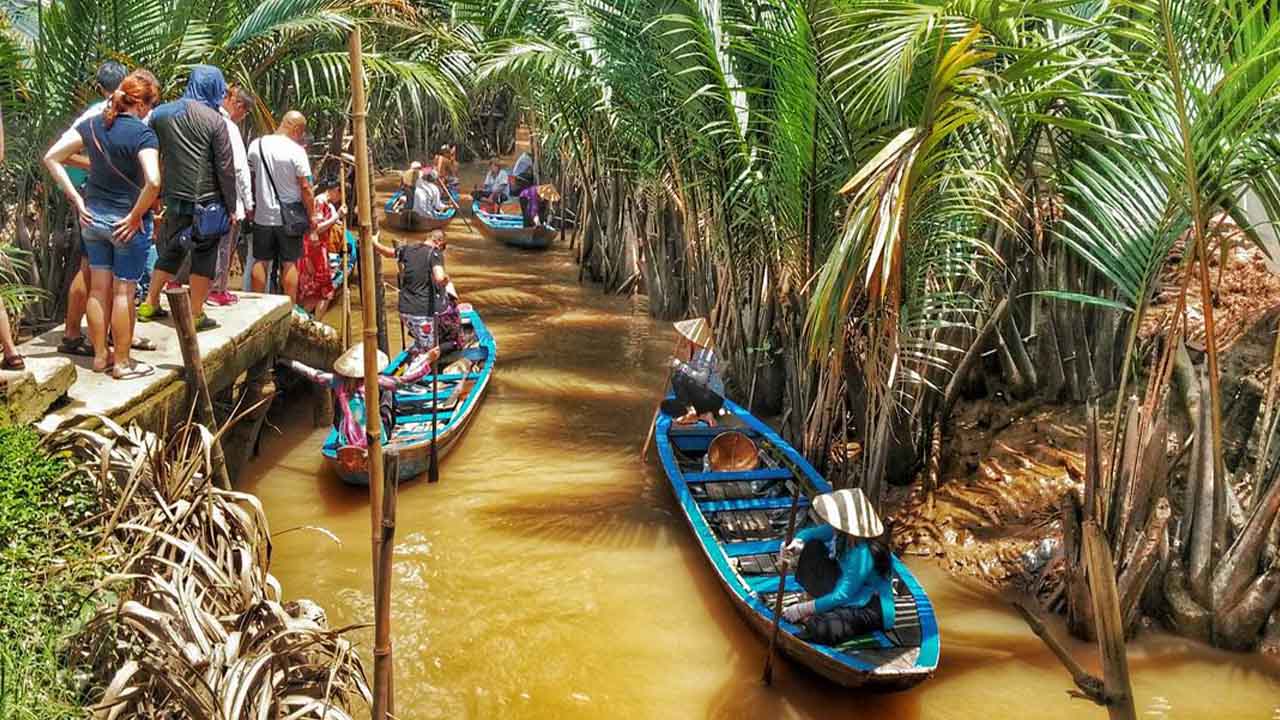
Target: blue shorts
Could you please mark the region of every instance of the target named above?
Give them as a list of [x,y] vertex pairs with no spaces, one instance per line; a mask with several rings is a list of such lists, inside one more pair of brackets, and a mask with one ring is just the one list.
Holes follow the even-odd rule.
[[84,250],[88,258],[90,268],[94,270],[111,270],[116,279],[129,282],[137,282],[146,274],[148,267],[148,256],[152,248],[153,222],[150,213],[145,217],[141,228],[127,244],[119,245],[114,242],[112,236],[112,226],[121,219],[110,214],[94,212],[94,221],[82,230]]

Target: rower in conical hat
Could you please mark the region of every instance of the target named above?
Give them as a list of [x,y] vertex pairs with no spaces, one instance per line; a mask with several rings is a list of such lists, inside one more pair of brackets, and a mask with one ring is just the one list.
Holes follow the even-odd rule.
[[884,524],[872,504],[860,488],[851,488],[820,495],[812,500],[812,509],[823,522],[802,529],[782,551],[782,561],[790,563],[798,560],[801,569],[796,576],[812,599],[792,604],[784,610],[783,617],[787,622],[800,625],[799,636],[814,643],[835,644],[894,627],[893,570],[894,559],[888,545]]
[[[338,431],[340,447],[335,448],[341,463],[355,468],[363,463],[368,442],[365,432],[364,367],[365,356],[363,343],[358,343],[346,350],[334,363],[332,372],[321,371],[294,360],[281,361],[282,365],[314,383],[329,388],[333,393],[337,409],[334,420],[335,427]],[[435,347],[433,357],[402,377],[383,374],[389,364],[387,354],[376,350],[382,441],[387,442],[394,427],[395,415],[393,410],[394,394],[397,387],[417,381],[429,371],[440,350]]]
[[703,317],[673,323],[675,328],[687,350],[687,360],[673,358],[671,384],[676,398],[663,403],[663,411],[674,418],[677,424],[687,425],[701,421],[714,426],[723,410],[724,396],[724,384],[720,375],[713,337],[709,324]]

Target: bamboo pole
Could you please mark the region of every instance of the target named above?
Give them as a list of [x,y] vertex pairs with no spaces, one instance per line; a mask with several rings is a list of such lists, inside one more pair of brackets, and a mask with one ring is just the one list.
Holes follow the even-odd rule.
[[397,489],[399,470],[399,455],[395,451],[387,454],[382,496],[380,554],[376,568],[375,617],[386,620],[375,628],[375,664],[383,660],[388,668],[385,679],[384,693],[386,714],[394,716],[394,675],[393,648],[390,637],[391,587],[394,557],[394,542],[396,523]]
[[339,156],[340,182],[342,238],[343,248],[342,252],[343,282],[342,321],[341,334],[343,349],[351,346],[351,309],[349,287],[349,280],[352,270],[349,254],[349,245],[346,235],[348,227],[348,201],[346,183],[346,169],[345,162]]
[[185,286],[165,290],[174,320],[191,396],[198,420],[214,434],[211,457],[213,476],[219,487],[225,490],[231,489],[225,458],[217,431],[217,424],[213,409],[212,399],[204,372],[188,290]]
[[[378,354],[377,320],[375,313],[376,285],[380,279],[376,270],[372,240],[371,200],[366,121],[367,114],[362,57],[361,31],[358,26],[353,28],[349,37],[352,95],[352,122],[354,134],[360,251],[365,385],[366,431],[368,446],[368,466],[372,523],[372,547],[375,572],[375,598],[390,590],[380,584],[378,569],[382,554],[382,511],[385,491],[382,447],[377,358]],[[376,603],[375,626],[373,720],[386,720],[391,702],[389,684],[392,671],[391,663],[390,628],[389,603]]]

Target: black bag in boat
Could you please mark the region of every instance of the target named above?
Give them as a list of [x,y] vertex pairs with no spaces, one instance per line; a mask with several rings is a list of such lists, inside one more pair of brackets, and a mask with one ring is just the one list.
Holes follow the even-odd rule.
[[837,561],[830,557],[829,546],[824,542],[808,542],[802,549],[796,571],[796,579],[803,589],[814,598],[825,596],[833,591],[841,574],[841,569]]

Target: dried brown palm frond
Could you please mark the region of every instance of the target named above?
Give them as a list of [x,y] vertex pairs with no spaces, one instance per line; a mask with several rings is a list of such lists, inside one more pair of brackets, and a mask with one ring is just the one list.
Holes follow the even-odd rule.
[[218,489],[211,484],[211,432],[197,424],[185,425],[164,442],[154,435],[104,419],[101,431],[67,430],[47,439],[50,451],[67,453],[76,462],[76,471],[95,478],[105,513],[99,550],[119,558],[118,571],[102,584],[116,595],[116,603],[102,608],[77,636],[71,663],[88,678],[94,716],[106,720],[132,717],[236,720],[275,717],[345,720],[354,703],[371,699],[360,658],[343,634],[353,628],[328,630],[323,611],[308,601],[281,603],[282,589],[269,571],[270,537],[262,506],[254,495]]

